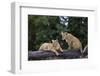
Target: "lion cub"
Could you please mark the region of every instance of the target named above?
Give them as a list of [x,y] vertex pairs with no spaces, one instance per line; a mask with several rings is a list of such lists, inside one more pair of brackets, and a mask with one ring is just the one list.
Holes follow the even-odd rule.
[[71,34],[67,32],[61,32],[62,38],[62,40],[65,40],[68,44],[69,48],[67,49],[80,49],[80,50],[82,54],[82,45],[79,39]]
[[49,50],[53,52],[57,55],[58,55],[60,54],[56,51],[60,51],[63,52],[63,51],[58,41],[59,40],[52,40],[52,43],[44,43],[40,46],[39,50],[44,51],[48,51]]

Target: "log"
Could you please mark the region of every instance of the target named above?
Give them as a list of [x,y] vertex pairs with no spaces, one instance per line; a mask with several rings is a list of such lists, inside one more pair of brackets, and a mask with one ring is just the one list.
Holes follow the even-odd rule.
[[80,58],[81,54],[79,50],[77,49],[73,49],[75,50],[64,50],[63,52],[59,52],[59,53],[58,57],[56,54],[55,56],[55,53],[49,50],[47,51],[28,51],[28,60],[41,60],[54,59],[69,59]]

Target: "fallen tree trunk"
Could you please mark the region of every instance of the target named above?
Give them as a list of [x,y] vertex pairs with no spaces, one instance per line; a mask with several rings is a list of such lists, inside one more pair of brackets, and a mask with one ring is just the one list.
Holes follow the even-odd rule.
[[64,50],[63,52],[59,52],[59,53],[58,57],[57,54],[56,56],[54,52],[50,51],[29,51],[28,54],[28,60],[41,60],[52,59],[56,59],[54,58],[59,59],[69,59],[80,58],[81,54],[79,50],[75,49],[77,50]]

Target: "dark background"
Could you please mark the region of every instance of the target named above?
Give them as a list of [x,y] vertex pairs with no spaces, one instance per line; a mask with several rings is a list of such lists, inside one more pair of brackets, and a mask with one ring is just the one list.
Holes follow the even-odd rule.
[[50,40],[57,39],[58,39],[60,44],[63,49],[67,49],[68,48],[68,44],[64,41],[62,39],[61,34],[60,36],[61,31],[68,32],[72,34],[78,38],[79,38],[79,39],[81,42],[84,49],[85,44],[86,46],[88,42],[88,18],[86,17],[78,17],[62,16],[50,16],[34,15],[28,15],[28,50],[31,51],[35,51],[39,49],[40,45],[46,42],[48,42],[48,43],[52,41]]

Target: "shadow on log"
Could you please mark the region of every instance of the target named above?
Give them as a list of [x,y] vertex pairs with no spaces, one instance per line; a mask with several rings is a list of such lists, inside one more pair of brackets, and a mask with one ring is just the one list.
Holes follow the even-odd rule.
[[41,60],[54,59],[73,59],[80,58],[81,54],[79,50],[77,49],[73,49],[75,50],[64,50],[63,52],[59,52],[59,55],[57,57],[54,52],[50,51],[28,51],[28,60]]

